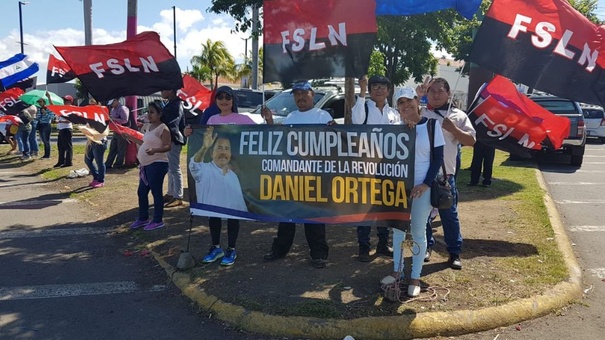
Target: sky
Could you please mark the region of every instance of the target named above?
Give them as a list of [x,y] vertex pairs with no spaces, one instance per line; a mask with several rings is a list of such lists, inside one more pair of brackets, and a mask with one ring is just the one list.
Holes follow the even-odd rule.
[[[234,20],[228,15],[217,15],[206,11],[211,5],[211,0],[174,0],[170,1],[150,0],[138,0],[137,33],[150,30],[158,32],[165,46],[174,54],[173,10],[172,6],[176,6],[176,22],[177,59],[182,71],[191,70],[190,61],[191,57],[202,53],[202,44],[209,39],[223,42],[238,64],[244,60],[245,40],[250,34],[230,32],[234,26]],[[43,85],[46,81],[46,69],[50,52],[60,59],[62,59],[53,46],[84,46],[84,19],[83,2],[79,0],[28,0],[28,4],[21,6],[24,40],[24,53],[32,57],[40,66],[37,83]],[[119,42],[126,39],[127,9],[127,0],[92,0],[92,43],[96,45]],[[0,25],[0,60],[5,60],[20,52],[19,0],[0,0],[0,11],[3,15]],[[251,51],[251,40],[248,40],[248,51]]]
[[[244,60],[245,40],[250,34],[231,32],[234,26],[234,20],[228,15],[217,15],[206,11],[211,5],[211,0],[174,0],[170,1],[152,0],[138,0],[138,32],[152,30],[159,33],[162,41],[170,51],[174,52],[173,11],[172,6],[176,7],[176,21],[177,59],[182,70],[190,69],[190,60],[192,56],[201,54],[203,44],[207,39],[223,42],[238,64]],[[27,5],[22,5],[22,17],[25,53],[39,63],[38,84],[45,84],[47,62],[50,53],[60,57],[53,46],[77,46],[84,45],[83,1],[79,0],[29,0]],[[108,44],[126,40],[127,0],[92,0],[92,44]],[[19,0],[0,0],[0,11],[3,15],[0,25],[0,60],[5,60],[20,52],[19,7]],[[599,0],[597,14],[601,19],[605,19],[605,0]],[[251,41],[248,39],[248,52],[251,48]]]

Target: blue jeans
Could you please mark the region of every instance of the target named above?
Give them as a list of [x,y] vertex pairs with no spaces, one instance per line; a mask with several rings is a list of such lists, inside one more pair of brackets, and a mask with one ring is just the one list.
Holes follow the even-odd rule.
[[[412,250],[412,265],[410,279],[419,279],[421,275],[425,255],[427,246],[427,241],[424,229],[426,219],[430,214],[432,207],[430,203],[430,189],[423,193],[420,197],[413,199],[411,211],[411,224],[410,228],[414,244]],[[404,261],[402,256],[404,248],[403,242],[405,239],[405,231],[393,228],[393,260],[394,272],[401,272],[403,278]]]
[[23,146],[24,148],[22,137],[22,133],[24,129],[23,124],[19,124],[18,126],[18,130],[17,132],[14,136],[15,141],[17,145],[19,152],[23,152]]
[[[370,240],[371,226],[357,226],[357,235],[359,247],[364,249],[369,250],[371,246]],[[379,240],[379,244],[384,243],[385,246],[388,245],[389,231],[388,227],[377,227],[377,235]]]
[[88,167],[92,175],[94,180],[101,183],[104,183],[104,180],[106,169],[103,158],[104,158],[104,154],[107,148],[107,141],[106,139],[102,141],[102,144],[99,144],[92,142],[88,145],[84,159],[85,163]]
[[172,142],[171,150],[168,153],[168,163],[169,165],[168,182],[167,194],[175,198],[179,199],[183,199],[183,182],[181,169],[180,164],[180,154],[182,149],[182,145]]
[[[451,208],[447,209],[439,209],[439,215],[443,225],[444,238],[447,248],[448,253],[459,256],[462,251],[462,246],[463,240],[460,229],[460,224],[457,207],[458,199],[458,193],[454,176],[449,176],[448,181],[451,186],[451,190],[453,195],[453,204]],[[432,231],[430,220],[428,220],[426,226],[426,232],[428,247],[433,247],[435,242]]]
[[155,162],[146,166],[141,166],[140,172],[142,176],[145,176],[147,183],[144,182],[140,177],[138,190],[139,210],[139,220],[144,221],[149,219],[149,201],[148,194],[150,190],[154,200],[154,207],[153,222],[161,222],[163,217],[163,206],[164,204],[162,191],[164,179],[168,170],[168,162]]
[[25,157],[30,155],[30,145],[29,138],[30,140],[31,129],[23,128],[20,133],[22,144],[22,153]]
[[29,136],[29,140],[30,150],[33,155],[33,153],[37,154],[39,150],[36,129],[37,131],[38,121],[34,120],[30,123],[32,127],[31,132]]
[[39,132],[40,138],[44,147],[44,153],[43,158],[48,158],[50,157],[51,147],[50,141],[51,129],[51,125],[49,124],[39,124]]

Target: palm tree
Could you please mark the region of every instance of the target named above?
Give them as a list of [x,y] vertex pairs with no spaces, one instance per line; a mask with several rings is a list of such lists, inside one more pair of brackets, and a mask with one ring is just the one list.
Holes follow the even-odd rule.
[[221,41],[214,42],[208,39],[205,44],[202,44],[202,53],[199,55],[193,56],[190,62],[193,67],[192,75],[201,81],[206,80],[210,80],[211,87],[214,88],[214,84],[218,83],[218,77],[221,76],[227,77],[231,79],[236,75],[232,72],[235,68],[235,63],[233,58],[226,48],[223,42]]

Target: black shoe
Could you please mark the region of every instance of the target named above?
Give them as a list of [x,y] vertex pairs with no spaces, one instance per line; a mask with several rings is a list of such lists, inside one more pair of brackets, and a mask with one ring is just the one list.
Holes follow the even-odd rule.
[[63,164],[62,163],[58,163],[54,165],[53,164],[53,168],[56,168],[63,167]]
[[365,248],[366,247],[362,248],[360,247],[358,254],[358,261],[363,262],[369,262],[371,261],[369,253],[369,249]]
[[379,255],[387,256],[388,257],[392,257],[393,255],[393,249],[385,244],[378,243],[376,250],[376,254]]
[[468,186],[476,186],[479,184],[475,182],[471,182],[466,185]]
[[451,269],[460,270],[462,269],[462,263],[460,259],[459,255],[454,254],[450,254],[449,261],[448,259],[448,264]]
[[264,261],[274,261],[282,258],[285,257],[285,254],[280,254],[276,253],[273,251],[271,251],[263,256]]
[[68,167],[72,167],[74,165],[70,163],[71,164],[64,164],[59,167],[63,167],[62,168]]
[[318,258],[316,259],[312,259],[312,266],[316,268],[325,268],[326,266],[327,260],[326,260],[322,258]]
[[432,252],[432,247],[427,247],[426,254],[425,252],[424,262],[429,262],[431,258]]

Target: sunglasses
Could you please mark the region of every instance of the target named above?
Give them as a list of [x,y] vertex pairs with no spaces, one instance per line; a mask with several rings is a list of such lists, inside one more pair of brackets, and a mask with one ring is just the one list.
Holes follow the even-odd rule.
[[231,95],[225,94],[219,94],[221,95],[217,95],[216,98],[218,100],[232,100],[233,97]]

